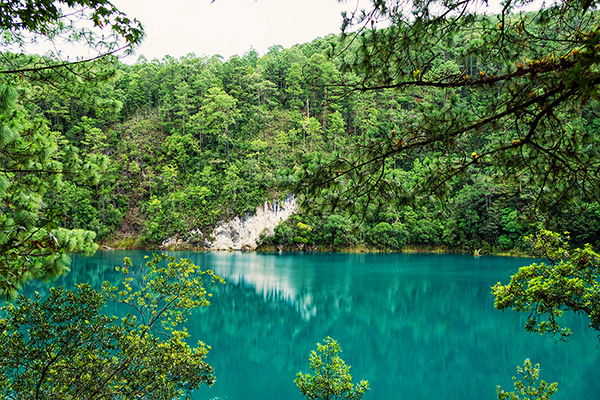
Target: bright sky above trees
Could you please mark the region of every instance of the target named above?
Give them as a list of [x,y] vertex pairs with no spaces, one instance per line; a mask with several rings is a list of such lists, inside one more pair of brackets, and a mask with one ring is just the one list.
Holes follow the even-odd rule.
[[[167,2],[156,0],[113,0],[114,4],[127,15],[138,18],[144,26],[147,35],[145,41],[133,57],[123,60],[129,63],[134,62],[140,54],[149,59],[160,58],[167,54],[177,57],[193,52],[198,55],[209,55],[219,54],[227,58],[235,54],[242,54],[253,47],[263,55],[271,45],[280,44],[287,48],[297,43],[303,43],[328,34],[339,32],[342,19],[340,13],[344,10],[355,10],[358,0],[349,0],[340,4],[335,0],[217,0],[213,3],[209,0],[171,0]],[[369,4],[365,0],[360,0],[360,4]]]

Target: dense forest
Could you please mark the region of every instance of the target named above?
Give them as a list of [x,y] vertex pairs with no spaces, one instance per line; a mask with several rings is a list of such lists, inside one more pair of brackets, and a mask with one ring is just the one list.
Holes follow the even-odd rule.
[[[8,303],[0,309],[0,392],[9,397],[46,398],[63,394],[76,398],[191,397],[191,391],[214,382],[213,368],[205,361],[208,348],[202,341],[192,348],[183,324],[195,309],[209,306],[210,290],[224,280],[184,259],[155,254],[138,268],[127,256],[117,269],[122,281],[95,288],[84,282],[72,290],[53,286],[44,300],[40,294],[16,297],[30,280],[50,280],[69,271],[70,252],[94,252],[101,244],[114,248],[158,248],[174,242],[183,248],[204,249],[221,222],[252,214],[262,203],[296,197],[304,207],[261,237],[261,250],[335,250],[368,251],[445,250],[486,254],[531,252],[549,262],[522,267],[506,286],[498,283],[492,289],[497,310],[510,308],[528,315],[525,331],[568,337],[572,332],[558,319],[566,309],[587,315],[591,329],[600,329],[598,270],[600,257],[592,248],[600,245],[600,139],[599,128],[600,46],[597,1],[544,4],[535,12],[524,12],[528,0],[506,1],[496,15],[477,10],[479,3],[470,0],[409,2],[372,0],[367,10],[343,15],[342,33],[286,48],[275,46],[262,56],[252,49],[229,59],[191,54],[181,58],[139,59],[133,66],[120,62],[115,54],[131,52],[145,37],[141,22],[120,12],[109,0],[8,0],[0,8],[0,295]],[[93,54],[86,59],[68,60],[56,46],[61,44],[80,43]],[[525,389],[518,379],[514,385],[521,393],[546,398],[555,393],[556,383]],[[296,382],[305,396],[338,383],[308,384],[311,378],[300,373]],[[43,37],[56,49],[40,57],[23,50]],[[539,378],[539,368],[528,361],[518,371],[530,385]],[[107,302],[120,303],[132,311],[123,317],[104,315]],[[341,348],[329,337],[317,350],[334,356]],[[348,398],[360,398],[368,386],[361,382]],[[348,367],[331,358],[349,385]],[[323,365],[313,351],[310,357],[313,370]],[[498,399],[518,398],[498,389]]]
[[[353,152],[358,145],[387,137],[426,109],[439,106],[442,113],[451,108],[455,114],[484,110],[488,99],[479,97],[466,88],[440,89],[420,88],[341,92],[335,84],[356,81],[354,73],[344,68],[343,55],[329,56],[341,40],[333,35],[287,49],[275,45],[263,57],[252,49],[243,55],[229,58],[189,55],[179,59],[139,60],[133,65],[118,63],[94,86],[69,82],[66,88],[46,85],[40,80],[24,81],[19,87],[19,104],[31,119],[42,121],[64,143],[63,159],[79,153],[92,177],[66,177],[64,184],[46,193],[48,208],[63,216],[62,227],[87,229],[97,233],[97,240],[112,247],[155,248],[169,237],[183,238],[187,247],[201,248],[217,223],[252,212],[265,201],[296,193],[307,205],[297,215],[277,227],[273,235],[264,237],[262,249],[379,249],[395,251],[410,248],[495,253],[523,248],[522,237],[544,227],[570,231],[576,244],[600,241],[600,205],[596,202],[562,202],[544,210],[537,207],[539,187],[525,179],[502,178],[502,172],[492,165],[466,171],[453,177],[448,192],[441,196],[422,196],[400,204],[374,200],[368,204],[357,195],[356,202],[332,207],[324,191],[309,199],[300,189],[306,176],[318,169],[321,162]],[[386,175],[417,187],[423,184],[424,172],[434,167],[440,150],[434,148],[388,162]],[[493,66],[481,64],[475,56],[463,56],[471,38],[466,35],[444,50],[446,56],[430,67],[435,71],[482,75]],[[586,134],[597,136],[599,102],[593,100],[569,123]],[[464,146],[474,148],[498,133],[485,127]]]

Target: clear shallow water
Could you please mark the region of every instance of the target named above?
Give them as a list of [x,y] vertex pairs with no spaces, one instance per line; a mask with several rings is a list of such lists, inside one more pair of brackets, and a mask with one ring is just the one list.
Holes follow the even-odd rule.
[[[541,377],[547,381],[559,381],[559,390],[552,400],[596,400],[600,398],[600,349],[596,335],[583,318],[569,317],[574,335],[565,343],[543,336],[528,334],[523,330],[525,318],[512,311],[494,311],[490,287],[498,281],[506,283],[519,266],[530,264],[532,259],[423,254],[265,254],[232,252],[210,253],[171,252],[174,256],[190,258],[196,264],[213,270],[225,278],[227,284],[216,290],[211,306],[195,314],[187,324],[193,344],[200,339],[212,347],[207,360],[215,367],[217,378],[215,386],[197,391],[196,399],[303,399],[293,382],[297,371],[308,372],[308,354],[326,335],[335,338],[343,348],[342,356],[351,367],[354,380],[368,379],[372,388],[364,399],[402,399],[421,400],[496,399],[496,385],[512,391],[512,377],[526,357],[541,365]],[[139,264],[147,253],[136,251],[104,251],[93,257],[75,257],[70,275],[54,283],[69,286],[79,282],[98,283],[115,279],[114,265],[120,265],[126,255]],[[43,291],[43,285],[37,285],[36,290]]]

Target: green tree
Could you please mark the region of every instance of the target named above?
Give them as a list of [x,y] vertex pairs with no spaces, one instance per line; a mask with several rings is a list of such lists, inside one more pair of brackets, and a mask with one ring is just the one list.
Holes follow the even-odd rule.
[[[399,202],[410,200],[406,193],[443,195],[451,189],[457,177],[493,166],[504,181],[509,180],[533,183],[539,196],[534,205],[541,209],[548,209],[570,197],[594,199],[600,191],[600,166],[597,149],[600,137],[577,128],[573,122],[580,116],[581,107],[594,98],[600,84],[599,19],[595,1],[542,3],[536,11],[524,12],[531,2],[524,0],[508,1],[498,8],[472,0],[381,1],[373,0],[367,10],[345,14],[343,25],[345,42],[335,47],[344,68],[354,73],[354,79],[345,77],[338,82],[339,87],[345,88],[344,95],[368,91],[378,95],[389,90],[402,91],[414,99],[409,109],[402,112],[403,123],[390,130],[380,119],[374,127],[380,134],[375,138],[357,143],[353,151],[324,162],[314,174],[308,171],[304,180],[305,186],[321,188],[344,179],[356,184],[346,184],[339,194],[351,198],[362,190],[382,197],[387,195]],[[393,180],[383,172],[405,157],[417,157],[425,151],[435,151],[435,167],[429,170],[420,185],[416,186]],[[377,21],[386,21],[390,24],[382,28]]]
[[[60,69],[62,73],[81,72],[83,71],[73,67],[80,65],[90,65],[89,61],[95,61],[124,50],[129,51],[143,39],[144,32],[140,22],[127,16],[119,10],[109,0],[44,0],[20,1],[10,0],[2,3],[0,11],[0,48],[11,48],[28,49],[28,45],[43,40],[53,44],[45,57],[25,56],[16,57],[2,51],[3,61],[0,73],[10,77],[15,73],[38,76],[44,76],[45,71]],[[64,60],[60,50],[65,43],[70,43],[74,41],[82,43],[92,52],[97,52],[93,56],[75,61]],[[32,60],[36,60],[36,65],[28,65]]]
[[313,148],[322,148],[324,143],[322,137],[322,127],[320,122],[316,118],[312,117],[307,117],[302,121],[303,135],[303,147],[307,149],[308,152],[312,151]]
[[351,227],[352,227],[350,221],[342,215],[333,214],[328,216],[326,221],[323,226],[322,231],[322,237],[325,243],[335,247],[346,246],[352,244]]
[[305,101],[305,90],[303,84],[302,67],[297,63],[295,62],[290,65],[286,79],[286,95],[289,99],[289,103],[290,107],[294,110],[298,110],[304,105]]
[[[544,381],[539,379],[539,373],[540,369],[539,364],[532,366],[531,361],[527,358],[524,362],[523,367],[517,366],[517,371],[525,381],[525,383],[513,376],[515,390],[517,392],[506,392],[497,387],[498,400],[548,400],[557,390],[558,385],[556,382],[549,384]],[[539,386],[537,383],[539,380]],[[520,395],[524,397],[519,397]]]
[[334,152],[338,147],[344,148],[346,138],[344,137],[345,129],[345,122],[342,115],[338,110],[333,113],[328,115],[327,131],[327,135],[333,144],[333,148]]
[[571,334],[571,329],[561,326],[559,319],[566,310],[587,315],[590,321],[589,325],[592,329],[600,330],[600,284],[598,280],[600,264],[600,256],[587,244],[582,248],[572,249],[569,245],[569,236],[542,230],[536,235],[528,238],[531,242],[536,253],[548,259],[549,263],[536,263],[520,268],[517,274],[513,275],[509,284],[505,285],[498,283],[491,289],[495,299],[495,307],[500,310],[510,308],[528,315],[525,329],[530,332],[557,334],[563,339]]
[[[0,85],[0,97],[2,101],[0,105],[0,295],[12,297],[31,279],[47,279],[55,277],[66,271],[69,262],[68,253],[75,251],[93,252],[96,248],[94,242],[95,236],[93,232],[77,229],[69,230],[60,227],[61,215],[46,207],[43,198],[49,188],[61,187],[63,175],[81,169],[80,160],[75,149],[66,145],[59,151],[59,135],[55,132],[51,132],[43,120],[29,122],[16,104],[16,90],[10,86]],[[61,152],[69,154],[70,164],[60,162]]]
[[231,163],[230,150],[230,127],[239,118],[239,113],[236,107],[237,100],[218,87],[209,88],[204,104],[201,109],[204,122],[205,129],[213,134],[216,138],[217,143],[225,142],[226,146],[226,157],[229,163]]
[[63,175],[83,172],[97,184],[97,167],[92,160],[81,161],[77,149],[62,142],[60,135],[50,129],[43,117],[29,118],[23,105],[17,104],[18,92],[15,85],[18,81],[21,94],[40,89],[30,87],[24,77],[62,87],[67,80],[70,91],[85,86],[73,83],[84,78],[91,79],[113,75],[114,70],[98,63],[111,61],[110,55],[139,43],[144,35],[139,21],[128,18],[107,0],[35,0],[26,2],[18,1],[4,1],[0,10],[0,49],[4,50],[16,46],[22,49],[42,36],[58,46],[64,42],[79,42],[99,51],[93,58],[73,62],[62,60],[59,51],[43,57],[1,52],[0,74],[3,78],[0,90],[0,295],[13,296],[30,279],[50,279],[66,271],[69,260],[66,253],[74,251],[95,251],[95,233],[83,230],[70,230],[59,228],[62,216],[45,205],[43,198],[49,188],[61,188]]
[[356,385],[352,384],[352,377],[349,371],[350,367],[341,358],[338,354],[342,351],[340,345],[333,339],[328,337],[324,340],[324,344],[317,343],[317,351],[311,351],[309,358],[310,364],[310,368],[314,371],[314,375],[306,374],[299,372],[294,382],[298,387],[303,395],[310,400],[357,400],[362,399],[364,392],[369,390],[369,386],[367,381],[362,380]]
[[[31,299],[21,295],[15,303],[2,307],[6,317],[0,320],[0,394],[5,398],[50,399],[95,399],[99,398],[126,399],[138,398],[155,399],[191,398],[191,392],[203,384],[212,385],[214,381],[213,369],[205,360],[209,348],[202,342],[191,348],[186,341],[188,334],[181,325],[194,309],[208,306],[210,295],[206,289],[223,280],[211,271],[202,271],[188,260],[182,259],[178,261],[171,257],[155,255],[147,262],[144,271],[136,271],[127,257],[122,268],[123,279],[119,287],[104,282],[101,290],[92,289],[88,284],[81,284],[73,291],[53,287],[45,300],[38,293]],[[105,315],[107,305],[114,301],[130,306],[131,313],[122,318]]]
[[372,229],[367,232],[366,241],[370,244],[375,246],[393,250],[399,250],[406,244],[408,235],[408,229],[406,225],[398,222],[391,224],[384,222],[379,222]]

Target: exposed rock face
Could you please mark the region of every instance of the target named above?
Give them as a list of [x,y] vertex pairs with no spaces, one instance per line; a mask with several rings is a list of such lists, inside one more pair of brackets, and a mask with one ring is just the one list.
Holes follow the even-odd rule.
[[237,217],[230,221],[220,225],[212,232],[215,239],[209,246],[209,250],[227,250],[231,249],[236,250],[246,249],[251,250],[255,249],[260,235],[265,230],[270,233],[273,233],[273,229],[282,221],[290,217],[298,208],[298,202],[296,198],[290,195],[281,203],[276,201],[270,202],[265,202],[262,206],[257,208],[255,215],[250,215],[243,219]]

